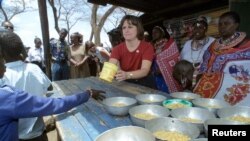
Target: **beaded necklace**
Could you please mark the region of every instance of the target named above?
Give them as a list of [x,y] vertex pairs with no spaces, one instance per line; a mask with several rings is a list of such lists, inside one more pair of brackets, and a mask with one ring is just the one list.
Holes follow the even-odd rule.
[[246,37],[246,33],[242,32],[237,32],[235,33],[229,38],[225,40],[224,40],[221,38],[217,40],[214,50],[218,52],[218,51],[228,49],[234,47],[238,44]]
[[[202,53],[203,49],[204,46],[209,42],[209,38],[207,37],[206,37],[202,40],[193,40],[191,44],[191,54],[192,64],[194,68],[194,70],[192,78],[192,86],[194,89],[194,85],[195,86],[197,82],[196,83],[197,76],[199,73],[200,64],[199,59]],[[193,51],[198,51],[199,50],[198,56],[195,60],[193,57]]]
[[197,76],[200,74],[198,69],[194,68],[194,70],[192,78],[192,87],[194,88],[197,82]]
[[208,43],[209,39],[210,38],[206,37],[202,40],[192,40],[191,44],[191,48],[193,51],[197,51],[201,49],[202,47],[203,49],[203,45],[204,46]]
[[219,43],[224,45],[224,46],[228,45],[232,42],[238,37],[239,37],[240,34],[237,32],[235,33],[229,38],[225,40],[224,41],[221,37],[219,40]]
[[[197,40],[193,40],[191,44],[191,57],[193,65],[194,68],[198,67],[194,65],[201,62],[199,62],[199,59],[201,54],[204,46],[208,43],[209,39],[210,38],[206,37],[202,40],[198,40],[198,42],[202,43],[198,46],[196,45],[199,45],[195,42],[197,42]],[[193,57],[193,51],[200,51],[198,52],[198,56],[195,60]],[[193,49],[196,48],[195,50]],[[197,66],[199,67],[199,65]],[[197,47],[194,47],[195,46]]]
[[158,53],[162,52],[163,47],[164,49],[165,43],[169,40],[165,39],[162,39],[158,41],[154,44],[156,54],[160,54]]

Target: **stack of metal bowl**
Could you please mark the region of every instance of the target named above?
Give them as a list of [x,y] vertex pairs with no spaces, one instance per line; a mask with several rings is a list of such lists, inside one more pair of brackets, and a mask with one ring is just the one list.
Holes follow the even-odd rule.
[[161,106],[157,105],[141,105],[137,106],[132,107],[134,108],[129,109],[129,114],[131,119],[133,123],[134,124],[138,126],[144,127],[145,125],[145,121],[155,118],[160,117],[165,117],[169,116],[170,113],[169,110]]
[[196,107],[200,107],[208,109],[210,111],[215,113],[216,114],[218,109],[225,107],[231,106],[226,102],[221,100],[209,98],[197,98],[193,100],[192,101],[193,105]]
[[162,118],[156,118],[145,122],[145,128],[152,132],[156,139],[165,140],[171,140],[170,138],[177,140],[177,139],[174,137],[179,136],[178,139],[182,138],[183,140],[191,140],[196,138],[200,135],[200,131],[199,130],[195,125],[180,121],[180,120],[173,118],[166,117]]
[[204,122],[204,128],[205,134],[208,138],[208,125],[239,125],[242,123],[235,121],[228,120],[226,119],[215,118],[213,119],[209,119]]
[[250,107],[242,106],[231,106],[233,107],[228,107],[222,108],[217,111],[217,115],[221,118],[222,118],[234,121],[240,122],[244,124],[250,124]]
[[201,96],[197,94],[189,92],[174,92],[176,93],[172,93],[169,95],[173,98],[178,99],[182,99],[190,101],[197,98],[200,98]]
[[129,109],[137,104],[137,103],[136,99],[128,97],[109,97],[111,98],[107,98],[103,100],[103,104],[105,109],[106,109],[107,112],[113,115],[119,116],[123,116],[128,115],[128,113]]
[[204,123],[207,119],[216,118],[215,114],[212,112],[206,109],[195,107],[190,107],[186,108],[180,108],[172,110],[170,114],[173,118],[176,118],[182,121],[190,123],[198,127],[201,133],[204,132]]
[[119,127],[111,129],[99,135],[95,140],[96,141],[155,141],[155,137],[153,136],[151,132],[144,128],[135,126],[121,126],[123,127]]
[[141,94],[139,95],[138,95],[135,97],[139,104],[151,104],[158,105],[162,105],[162,102],[167,99],[165,96],[157,94]]

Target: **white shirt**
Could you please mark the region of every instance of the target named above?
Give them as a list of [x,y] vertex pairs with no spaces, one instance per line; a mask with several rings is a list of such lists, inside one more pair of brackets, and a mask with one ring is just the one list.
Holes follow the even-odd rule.
[[181,52],[181,60],[186,60],[192,63],[201,63],[203,61],[203,57],[204,53],[210,45],[215,39],[212,37],[208,37],[209,39],[207,43],[200,49],[196,51],[192,50],[191,47],[192,40],[189,40],[185,43]]
[[[7,84],[15,87],[25,91],[31,94],[39,96],[43,96],[47,91],[47,88],[50,86],[51,82],[48,78],[37,65],[29,63],[25,63],[21,61],[16,61],[14,62],[6,63],[6,71],[3,78],[4,84]],[[40,118],[36,117],[35,118],[31,118],[19,119],[19,128],[18,126],[19,132],[19,139],[29,139],[40,136],[42,133],[44,129],[44,123],[41,117]]]
[[28,58],[27,56],[26,61],[31,62],[36,61],[41,62],[44,66],[44,52],[42,47],[38,48],[34,47],[35,48],[30,48],[29,52],[28,53]]

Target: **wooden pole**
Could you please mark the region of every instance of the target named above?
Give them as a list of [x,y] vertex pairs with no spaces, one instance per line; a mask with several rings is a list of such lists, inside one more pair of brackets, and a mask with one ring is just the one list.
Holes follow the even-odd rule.
[[38,0],[38,4],[39,10],[40,19],[42,35],[44,50],[44,55],[46,68],[46,72],[47,76],[51,79],[51,68],[50,70],[51,66],[50,61],[51,56],[50,52],[49,35],[49,31],[48,20],[47,11],[46,0]]

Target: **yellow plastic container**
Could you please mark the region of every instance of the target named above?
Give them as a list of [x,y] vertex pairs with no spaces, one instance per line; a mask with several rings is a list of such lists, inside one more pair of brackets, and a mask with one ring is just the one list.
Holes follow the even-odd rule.
[[116,74],[118,70],[118,68],[115,64],[107,62],[104,62],[104,65],[100,74],[100,79],[104,80],[108,82],[112,82],[114,78],[114,77]]

